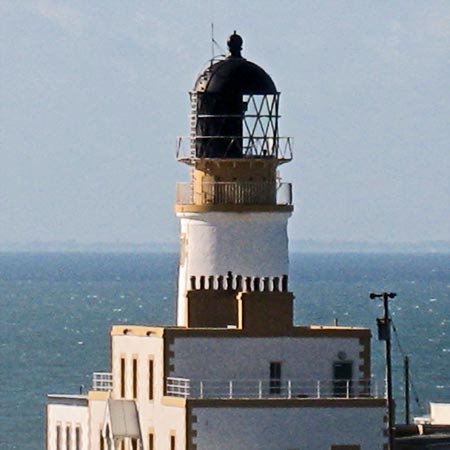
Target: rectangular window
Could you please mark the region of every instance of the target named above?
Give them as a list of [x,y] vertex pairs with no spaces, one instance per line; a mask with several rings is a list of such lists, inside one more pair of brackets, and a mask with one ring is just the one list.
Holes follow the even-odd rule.
[[153,360],[149,360],[149,376],[148,380],[149,384],[148,390],[149,388],[149,400],[153,400],[154,392],[153,393],[154,373],[154,364]]
[[170,440],[170,450],[175,450],[175,436],[173,435],[171,435]]
[[154,435],[153,433],[149,433],[148,440],[148,450],[154,450]]
[[137,373],[138,363],[137,358],[133,358],[132,363],[132,391],[133,399],[136,399],[137,397],[137,383],[138,377]]
[[62,426],[58,425],[56,427],[56,448],[57,450],[61,450],[61,437],[62,439],[61,432],[61,427]]
[[121,358],[120,367],[121,381],[120,394],[122,398],[126,398],[125,397],[126,388],[125,390],[126,377],[125,371],[126,369],[126,362],[124,357]]
[[71,450],[71,430],[70,426],[66,426],[66,450]]
[[75,449],[77,450],[81,450],[82,445],[81,440],[81,430],[80,426],[77,426],[75,429]]
[[270,375],[269,392],[272,394],[280,394],[281,392],[281,362],[271,362],[270,365]]
[[104,450],[105,448],[104,443],[104,439],[102,435],[102,431],[100,429],[99,438],[99,444],[100,444],[99,446],[100,450]]
[[137,439],[133,439],[135,438],[131,439],[131,449],[134,450],[138,450],[138,443]]

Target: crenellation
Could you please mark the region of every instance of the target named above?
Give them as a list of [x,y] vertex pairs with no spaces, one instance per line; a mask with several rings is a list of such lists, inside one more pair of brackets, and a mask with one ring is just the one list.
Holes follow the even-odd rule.
[[288,275],[276,276],[264,276],[260,277],[240,275],[234,275],[229,271],[226,276],[222,275],[202,275],[198,276],[192,275],[190,278],[189,291],[194,291],[198,290],[211,291],[262,292],[288,292]]
[[288,292],[288,275],[284,274],[286,275],[282,275],[281,282],[281,291],[284,292]]
[[217,281],[217,290],[224,290],[224,277],[222,275],[218,275],[216,279]]
[[236,275],[235,281],[236,279],[235,287],[236,291],[242,291],[243,289],[243,276],[241,275]]
[[275,292],[279,292],[281,291],[280,286],[280,277],[276,276],[274,276],[272,281],[273,281],[272,285],[274,293]]

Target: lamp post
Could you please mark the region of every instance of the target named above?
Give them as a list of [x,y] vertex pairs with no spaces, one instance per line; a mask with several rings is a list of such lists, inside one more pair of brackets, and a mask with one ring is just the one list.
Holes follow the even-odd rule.
[[391,353],[391,338],[390,334],[391,328],[391,320],[389,314],[389,299],[395,298],[397,294],[392,292],[384,292],[380,293],[370,293],[370,299],[383,298],[384,316],[378,319],[377,320],[379,340],[385,340],[386,368],[387,400],[388,400],[388,424],[389,450],[394,450],[394,438],[395,416],[392,389],[392,376]]

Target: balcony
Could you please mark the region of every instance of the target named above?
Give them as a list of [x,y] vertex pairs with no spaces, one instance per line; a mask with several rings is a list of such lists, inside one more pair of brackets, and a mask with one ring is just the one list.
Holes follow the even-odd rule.
[[255,399],[282,398],[286,399],[301,398],[380,398],[384,396],[379,394],[377,385],[372,379],[352,380],[264,380],[193,380],[185,378],[168,377],[166,383],[166,395],[176,397],[201,399],[205,398],[212,399]]
[[112,391],[113,387],[113,380],[112,373],[110,372],[95,372],[93,373],[92,382],[92,390],[95,391],[102,391],[106,392],[108,391]]
[[292,205],[292,187],[291,183],[251,182],[203,182],[200,187],[196,188],[193,183],[177,183],[176,190],[176,204],[179,205]]

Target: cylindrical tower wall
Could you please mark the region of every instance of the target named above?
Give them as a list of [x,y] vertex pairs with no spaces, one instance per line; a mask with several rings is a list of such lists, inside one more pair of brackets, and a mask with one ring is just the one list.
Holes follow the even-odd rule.
[[287,274],[289,266],[288,250],[287,222],[291,212],[250,212],[244,213],[222,212],[213,212],[197,213],[179,212],[177,214],[181,221],[181,238],[178,303],[177,308],[177,324],[183,326],[186,322],[186,293],[189,288],[189,281],[191,277],[226,275],[230,271],[235,275],[258,277],[272,277]]

